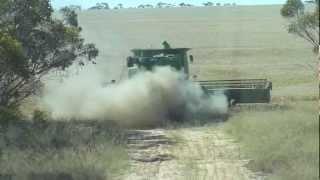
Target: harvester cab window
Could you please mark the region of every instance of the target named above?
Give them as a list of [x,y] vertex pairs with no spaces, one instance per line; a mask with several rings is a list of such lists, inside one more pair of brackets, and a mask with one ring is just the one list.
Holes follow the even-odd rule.
[[190,55],[189,58],[191,65],[194,61],[194,59],[193,55]]
[[133,67],[134,63],[134,58],[132,57],[128,57],[127,60],[127,67]]

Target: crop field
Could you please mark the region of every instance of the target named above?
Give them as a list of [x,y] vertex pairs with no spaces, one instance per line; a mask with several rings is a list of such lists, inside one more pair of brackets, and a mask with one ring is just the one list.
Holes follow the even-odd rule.
[[[64,112],[67,118],[54,118],[52,114],[40,109],[34,112],[32,120],[20,121],[20,114],[0,110],[0,119],[14,119],[0,129],[0,178],[13,178],[30,180],[45,179],[51,180],[62,179],[72,180],[93,179],[139,180],[144,179],[170,180],[199,179],[235,180],[235,179],[315,180],[319,178],[319,128],[317,99],[318,93],[316,57],[308,43],[287,32],[287,20],[280,16],[280,5],[263,6],[198,7],[186,8],[136,9],[102,10],[85,10],[77,12],[84,39],[95,44],[100,51],[95,65],[89,66],[98,71],[86,76],[77,76],[74,82],[68,79],[51,90],[51,94],[42,98],[59,111]],[[271,104],[260,104],[240,105],[228,109],[225,102],[225,108],[228,113],[226,121],[196,117],[182,123],[166,121],[155,129],[147,129],[139,126],[141,122],[153,124],[163,117],[156,117],[161,110],[171,110],[165,106],[170,105],[183,96],[178,96],[181,89],[174,81],[164,82],[177,74],[168,70],[160,70],[143,78],[127,81],[127,65],[126,58],[131,55],[130,50],[136,48],[162,48],[162,41],[166,41],[174,48],[192,48],[188,53],[194,55],[194,61],[190,66],[190,75],[199,80],[240,79],[267,79],[273,83]],[[124,82],[118,86],[101,87],[101,74],[105,82]],[[34,111],[34,101],[22,107],[22,111]],[[131,129],[120,126],[127,123],[131,125]]]
[[[125,58],[129,55],[132,48],[160,48],[163,41],[168,41],[172,47],[184,47],[193,48],[190,52],[196,60],[191,66],[192,75],[197,75],[198,80],[253,78],[266,78],[273,82],[272,98],[274,106],[266,107],[255,106],[242,108],[236,113],[223,125],[223,129],[230,134],[243,145],[248,158],[253,159],[250,164],[251,168],[271,174],[270,179],[317,179],[318,175],[318,128],[316,101],[318,93],[316,71],[316,57],[312,52],[309,44],[297,37],[287,33],[286,27],[287,21],[281,17],[279,13],[281,6],[249,6],[227,7],[193,8],[151,9],[132,9],[112,11],[89,11],[81,12],[79,16],[85,38],[97,44],[101,52],[98,60],[100,70],[105,73],[106,78],[120,80],[125,78]],[[193,164],[190,169],[195,169]]]
[[260,78],[267,78],[275,84],[273,94],[277,96],[298,95],[316,95],[315,56],[311,52],[309,44],[299,38],[287,33],[286,28],[286,20],[281,17],[279,13],[281,6],[240,6],[238,7],[185,8],[161,9],[133,9],[114,11],[88,11],[80,13],[79,18],[84,30],[83,35],[89,41],[96,43],[101,52],[98,61],[108,78],[120,79],[122,70],[125,65],[125,60],[132,48],[159,48],[165,39],[174,47],[187,47],[192,48],[191,54],[195,56],[195,62],[191,67],[192,73],[198,75],[198,79]]

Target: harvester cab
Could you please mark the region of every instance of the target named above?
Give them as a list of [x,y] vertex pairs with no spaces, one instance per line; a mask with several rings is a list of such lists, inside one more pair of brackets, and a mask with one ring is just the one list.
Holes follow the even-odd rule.
[[166,48],[162,49],[134,49],[132,50],[133,54],[133,56],[128,57],[127,60],[128,73],[129,79],[140,71],[149,71],[153,70],[154,67],[164,66],[168,66],[178,71],[183,71],[187,78],[189,77],[189,60],[187,54],[187,50],[188,52],[189,48]]
[[[234,79],[230,80],[209,80],[193,81],[199,84],[207,95],[225,94],[227,98],[230,106],[231,105],[243,103],[270,103],[271,97],[272,83],[265,79]],[[133,56],[127,57],[128,77],[130,78],[136,74],[141,71],[152,71],[154,67],[164,66],[168,66],[178,71],[183,71],[187,79],[189,79],[189,62],[193,64],[194,58],[191,54],[189,58],[187,53],[191,48],[172,48],[167,45],[162,49],[132,49]]]

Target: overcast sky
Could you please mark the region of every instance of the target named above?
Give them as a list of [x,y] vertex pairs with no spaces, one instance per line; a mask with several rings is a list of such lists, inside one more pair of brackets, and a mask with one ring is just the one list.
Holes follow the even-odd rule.
[[[68,5],[80,5],[84,8],[86,8],[90,7],[94,5],[98,2],[105,2],[109,4],[112,7],[120,3],[121,3],[126,7],[135,7],[140,4],[151,4],[153,5],[159,3],[157,2],[162,2],[174,4],[178,4],[182,2],[188,3],[196,5],[200,5],[204,2],[211,1],[209,0],[136,0],[138,1],[132,0],[51,0],[54,8],[59,8]],[[235,2],[239,5],[253,5],[274,4],[283,4],[287,1],[285,0],[213,0],[210,2],[217,3],[231,3]]]

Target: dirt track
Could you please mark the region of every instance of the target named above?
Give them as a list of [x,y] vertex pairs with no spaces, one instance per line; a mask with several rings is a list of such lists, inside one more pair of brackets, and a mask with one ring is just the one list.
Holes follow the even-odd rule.
[[153,180],[184,180],[189,179],[200,180],[238,180],[263,179],[263,177],[253,173],[244,166],[249,162],[241,158],[239,146],[229,138],[217,127],[211,128],[199,127],[197,128],[187,128],[175,130],[165,130],[161,129],[138,131],[132,131],[129,140],[128,146],[132,167],[129,173],[124,179],[131,180],[144,180],[148,179]]

